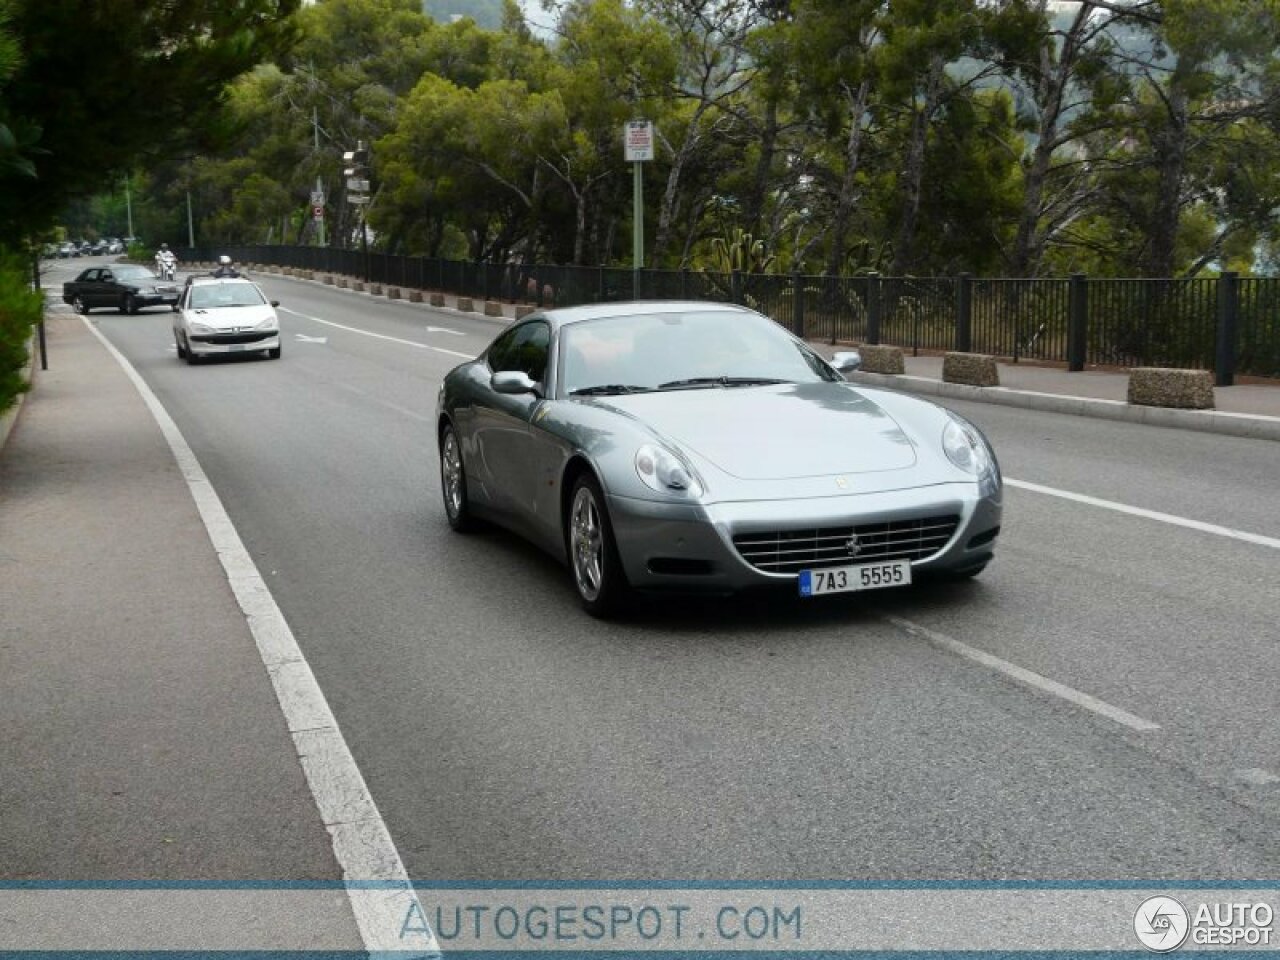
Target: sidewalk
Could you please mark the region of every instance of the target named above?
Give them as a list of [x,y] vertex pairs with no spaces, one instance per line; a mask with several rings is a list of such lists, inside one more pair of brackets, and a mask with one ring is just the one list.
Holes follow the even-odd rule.
[[[40,371],[0,452],[0,775],[0,880],[339,880],[342,875],[262,660],[178,465],[154,418],[121,367],[77,315],[48,316],[49,370]],[[345,894],[337,888],[321,913],[303,918],[273,918],[283,939],[300,932],[302,919],[322,942],[361,943]]]

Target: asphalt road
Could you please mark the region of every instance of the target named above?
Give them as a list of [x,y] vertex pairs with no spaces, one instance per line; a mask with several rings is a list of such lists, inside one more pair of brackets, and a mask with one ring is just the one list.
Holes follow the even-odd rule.
[[[92,317],[156,392],[194,449],[290,623],[336,715],[412,877],[424,879],[1224,879],[1280,876],[1280,552],[1274,547],[1011,486],[997,560],[976,583],[805,602],[780,598],[655,601],[625,623],[601,624],[581,614],[564,569],[502,531],[459,537],[444,524],[431,422],[441,375],[490,341],[499,325],[274,277],[262,285],[283,304],[283,358],[187,366],[175,359],[168,311]],[[990,435],[1008,478],[1280,539],[1280,444],[978,405],[954,405]]]

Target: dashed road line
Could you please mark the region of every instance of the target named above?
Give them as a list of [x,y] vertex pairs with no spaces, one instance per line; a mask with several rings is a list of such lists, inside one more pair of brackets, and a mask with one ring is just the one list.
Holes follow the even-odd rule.
[[1159,725],[1083,692],[967,644],[952,637],[891,614],[880,614],[881,619],[920,639],[1000,673],[1016,681],[1053,696],[1139,732],[1151,732],[1161,729]]
[[1025,481],[1005,477],[1004,482],[1007,486],[1056,497],[1083,504],[1212,534],[1274,549],[1280,549],[1280,539],[1139,507]]
[[475,357],[475,353],[466,353],[439,347],[432,345],[368,331],[305,314],[286,308],[281,307],[277,310],[308,320],[328,326],[369,337],[436,352],[469,360]]

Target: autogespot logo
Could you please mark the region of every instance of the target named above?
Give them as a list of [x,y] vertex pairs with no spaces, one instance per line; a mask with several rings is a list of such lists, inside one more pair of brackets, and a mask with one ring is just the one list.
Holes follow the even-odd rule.
[[1185,940],[1189,931],[1190,919],[1185,907],[1176,899],[1166,896],[1156,896],[1146,899],[1137,909],[1134,920],[1134,930],[1140,942],[1151,951],[1162,953],[1177,949]]

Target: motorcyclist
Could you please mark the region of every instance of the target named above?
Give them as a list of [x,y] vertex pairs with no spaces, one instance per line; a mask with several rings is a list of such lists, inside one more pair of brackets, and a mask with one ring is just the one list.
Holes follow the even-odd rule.
[[217,277],[239,277],[240,274],[233,264],[232,259],[227,255],[221,255],[219,259],[218,267],[212,271],[212,276]]
[[176,256],[168,247],[167,243],[162,243],[155,256],[157,274],[164,279],[172,281],[176,267]]

